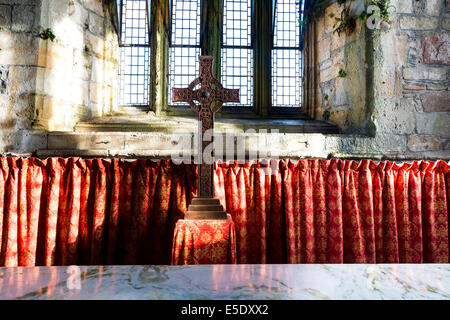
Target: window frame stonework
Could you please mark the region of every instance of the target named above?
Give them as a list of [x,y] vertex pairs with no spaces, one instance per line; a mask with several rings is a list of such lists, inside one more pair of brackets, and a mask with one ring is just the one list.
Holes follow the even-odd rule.
[[[252,0],[252,36],[253,58],[253,107],[233,106],[224,106],[216,116],[221,117],[252,118],[304,118],[306,110],[305,106],[305,95],[302,95],[301,107],[272,107],[272,63],[274,7],[276,0]],[[184,115],[193,113],[187,105],[173,105],[169,100],[169,56],[171,40],[171,20],[172,0],[152,0],[150,14],[150,45],[151,49],[150,68],[149,108],[157,114],[166,115]],[[219,81],[221,77],[221,61],[223,17],[223,0],[200,0],[200,46],[202,55],[212,55],[214,59],[213,74]]]

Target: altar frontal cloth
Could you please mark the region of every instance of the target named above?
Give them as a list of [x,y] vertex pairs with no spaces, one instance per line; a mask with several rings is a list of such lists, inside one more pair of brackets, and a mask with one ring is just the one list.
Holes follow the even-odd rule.
[[187,220],[179,219],[175,227],[172,252],[172,259],[171,263],[174,265],[200,264],[237,264],[236,249],[236,245],[235,226],[229,213],[226,220]]

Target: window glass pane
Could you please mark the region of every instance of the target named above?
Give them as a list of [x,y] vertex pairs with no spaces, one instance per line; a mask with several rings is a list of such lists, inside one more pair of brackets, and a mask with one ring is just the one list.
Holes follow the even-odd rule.
[[300,4],[303,8],[303,0],[277,0],[276,3],[275,14],[274,37],[274,47],[299,47],[300,37],[300,25],[298,20],[300,19]]
[[148,104],[149,73],[149,67],[150,47],[120,47],[120,69],[119,86],[120,90],[119,94],[120,100],[120,104],[125,105],[144,104]]
[[224,87],[232,89],[240,89],[240,104],[235,104],[241,106],[253,106],[253,54],[251,32],[251,12],[252,14],[251,0],[224,0],[223,31],[223,46],[221,54],[221,80]]
[[199,75],[199,63],[198,58],[201,52],[200,47],[200,0],[172,0],[171,46],[169,52],[169,104],[174,105],[187,105],[182,102],[176,103],[172,102],[172,87],[178,87],[185,88]]
[[[148,23],[148,19],[146,7],[146,2],[149,0],[122,0],[121,15],[122,16],[121,23],[121,40],[122,44],[130,45],[135,44],[149,44]],[[150,9],[150,2],[148,5]]]
[[223,43],[226,47],[228,45],[235,46],[251,46],[251,0],[224,0],[223,27]]
[[295,0],[277,0],[276,3],[274,33],[274,48],[272,51],[272,105],[277,107],[300,107],[301,103],[302,87],[302,54],[300,48],[300,24],[298,20],[302,17],[303,5],[303,1]]
[[172,45],[189,45],[198,46],[200,43],[200,0],[172,0],[172,40]]
[[229,89],[239,89],[240,101],[240,106],[253,106],[253,49],[229,48],[222,48],[222,82],[223,86]]
[[191,48],[187,47],[171,47],[169,55],[169,68],[170,66],[169,75],[169,104],[176,105],[184,105],[187,103],[181,102],[172,102],[172,88],[175,87],[180,88],[184,88],[188,86],[194,79],[198,77],[199,71],[199,62],[198,57],[200,54],[200,48],[194,47]]
[[147,4],[150,9],[150,0],[122,0],[119,9],[121,16],[120,22],[121,26],[120,68],[119,71],[119,104],[126,105],[131,105],[148,104],[149,92],[149,78],[150,74],[149,69],[150,50],[149,43],[148,15]]

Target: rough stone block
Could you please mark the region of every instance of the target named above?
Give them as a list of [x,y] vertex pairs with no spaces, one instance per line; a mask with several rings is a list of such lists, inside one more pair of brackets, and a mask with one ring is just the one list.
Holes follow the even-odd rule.
[[437,91],[444,91],[448,89],[448,86],[432,84],[428,84],[427,87],[428,90]]
[[40,1],[44,1],[42,0],[1,0],[2,4],[12,5],[21,4],[28,5],[32,5],[36,4],[36,2]]
[[90,100],[102,105],[105,103],[106,91],[106,86],[102,84],[92,83],[90,85]]
[[102,0],[80,0],[82,5],[87,9],[88,9],[96,13],[97,15],[104,16],[104,12],[103,7]]
[[31,128],[31,123],[34,118],[34,107],[35,97],[31,94],[21,94],[21,95],[10,98],[10,111],[14,116],[16,123],[16,128]]
[[409,14],[413,13],[413,9],[412,2],[413,1],[415,0],[392,0],[391,3],[396,9],[396,13],[405,13]]
[[332,60],[330,59],[328,59],[319,64],[320,71],[322,71],[326,69],[331,67],[332,65]]
[[383,31],[380,36],[381,42],[380,40],[381,46],[382,54],[384,58],[383,65],[385,67],[389,67],[389,68],[402,65],[406,65],[407,53],[407,49],[408,45],[412,46],[416,45],[412,41],[408,41],[408,37],[405,35],[398,35],[394,32],[383,33]]
[[76,22],[82,27],[84,27],[89,24],[89,14],[87,10],[81,5],[77,2],[72,2],[68,9],[68,14],[74,22]]
[[433,135],[445,137],[450,137],[450,125],[449,127],[450,119],[450,113],[443,113],[445,112],[435,113],[437,112],[430,113],[424,112],[426,113],[416,113],[417,132],[420,134]]
[[104,22],[105,24],[104,18],[97,15],[93,13],[89,13],[89,31],[98,36],[103,36],[105,31]]
[[430,18],[419,16],[403,16],[401,17],[400,18],[400,28],[404,30],[433,30],[437,28],[438,24],[438,19],[436,18]]
[[40,44],[38,59],[38,65],[44,67],[48,69],[59,70],[68,70],[69,66],[73,64],[73,48],[63,45],[59,43],[48,41],[42,41]]
[[39,39],[30,33],[14,33],[7,31],[2,31],[0,34],[0,64],[21,65],[36,65],[38,56],[37,51],[39,43]]
[[406,83],[403,85],[403,89],[406,90],[424,90],[426,89],[425,85],[421,85],[415,84]]
[[377,83],[375,90],[375,95],[380,97],[387,98],[393,98],[396,94],[397,76],[401,78],[401,72],[397,72],[396,68],[383,68],[379,77]]
[[425,4],[425,12],[427,15],[434,16],[439,16],[440,14],[442,4],[442,0],[427,0]]
[[37,20],[36,7],[28,5],[18,5],[13,7],[12,14],[12,23],[11,27],[12,31],[19,32],[26,32],[37,31]]
[[25,129],[17,131],[16,141],[16,145],[13,146],[13,151],[22,152],[33,152],[39,149],[43,149],[47,147],[47,133],[42,130],[33,130]]
[[442,28],[448,31],[449,29],[450,31],[450,19],[443,19],[442,22]]
[[63,23],[59,24],[55,30],[56,39],[61,43],[68,47],[74,48],[80,50],[85,50],[85,38],[83,28],[73,21],[69,19],[65,19]]
[[[174,150],[180,147],[176,143],[177,138],[172,141],[172,135],[157,133],[125,133],[125,146],[126,150],[134,150],[138,149],[143,150],[147,149],[164,150]],[[185,136],[191,141],[190,134]]]
[[330,120],[334,123],[339,126],[339,128],[345,132],[350,129],[350,130],[354,129],[351,126],[350,118],[351,116],[351,112],[348,108],[348,106],[344,106],[344,107],[340,106],[342,107],[332,107],[329,109],[330,113]]
[[98,158],[116,156],[109,153],[109,150],[105,149],[101,150],[89,150],[69,149],[65,149],[67,150],[61,149],[57,150],[53,149],[52,150],[40,149],[36,153],[39,157],[43,158],[52,157],[75,157]]
[[336,2],[326,8],[325,13],[325,33],[329,33],[334,31],[334,26],[336,23],[336,17],[340,17],[342,10],[343,7]]
[[11,6],[4,5],[0,5],[0,27],[2,27],[5,29],[9,29],[11,26]]
[[339,77],[335,79],[335,105],[339,106],[340,105],[348,105],[349,103],[348,94],[346,88],[348,88],[348,79]]
[[97,57],[92,57],[92,69],[91,78],[93,82],[99,83],[103,83],[105,79],[105,73],[104,75],[105,65],[105,61],[101,59],[95,58]]
[[437,138],[432,136],[415,135],[412,135],[408,136],[408,149],[412,151],[435,151],[440,149],[440,143],[441,145],[440,139]]
[[78,80],[74,80],[71,85],[70,89],[71,101],[73,104],[86,106],[88,104],[89,98],[89,83],[86,81]]
[[368,137],[356,135],[341,135],[339,136],[327,135],[325,147],[328,153],[339,153],[350,154],[353,156],[360,154],[369,154],[389,152],[404,152],[406,149],[406,137],[403,135],[381,133],[376,135],[376,137]]
[[435,64],[450,65],[450,37],[449,33],[435,33],[433,34],[427,34],[423,35],[421,41],[422,55],[424,63],[431,64]]
[[109,134],[101,133],[60,133],[54,132],[48,136],[48,149],[118,149],[123,149],[125,140],[124,137],[124,133],[107,133]]
[[347,38],[346,38],[345,34],[337,35],[339,34],[333,34],[331,37],[331,50],[333,51],[343,47],[347,42]]
[[319,42],[317,47],[316,48],[317,52],[318,50],[318,54],[319,62],[321,62],[325,60],[330,58],[331,41],[331,37],[327,37]]
[[39,93],[49,95],[64,101],[70,101],[69,87],[72,81],[72,63],[69,61],[66,65],[59,68],[37,68],[36,85],[36,91]]
[[92,34],[88,32],[87,31],[86,36],[85,47],[87,52],[94,54],[97,58],[103,58],[104,56],[104,43],[103,39]]
[[401,134],[408,134],[414,133],[415,125],[415,120],[414,115],[417,110],[417,102],[413,99],[401,99],[398,101],[390,99],[380,99],[378,102],[378,109],[374,111],[373,119],[378,132]]
[[8,90],[11,94],[15,95],[19,95],[28,93],[32,93],[36,91],[36,80],[37,68],[35,67],[13,66],[9,66],[9,86]]
[[85,52],[84,51],[74,50],[73,60],[73,76],[78,79],[84,80],[85,81],[89,81],[91,76],[91,56]]
[[316,33],[317,36],[316,41],[318,42],[324,38],[325,32],[325,27],[324,16],[319,16],[316,21],[315,19]]
[[9,68],[7,66],[1,65],[0,66],[0,94],[5,94],[7,93],[8,85]]
[[444,91],[442,92],[436,92],[423,94],[421,97],[422,102],[424,110],[424,111],[429,112],[450,112],[450,92],[448,91]]
[[331,67],[323,70],[320,70],[319,78],[319,82],[322,83],[324,83],[329,81],[332,79],[334,79],[337,75],[335,68]]
[[439,81],[446,80],[447,73],[445,68],[436,67],[422,66],[419,66],[411,68],[404,68],[403,75],[404,79],[409,80],[437,80]]
[[355,142],[356,146],[361,150],[368,152],[372,152],[372,150],[378,150],[379,152],[396,151],[406,151],[407,138],[403,135],[399,135],[386,133],[378,133],[375,138],[371,138],[367,139],[363,138],[357,138]]

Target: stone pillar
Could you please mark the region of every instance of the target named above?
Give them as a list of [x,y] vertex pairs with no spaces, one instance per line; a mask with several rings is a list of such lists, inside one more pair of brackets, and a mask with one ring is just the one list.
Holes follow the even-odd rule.
[[153,0],[151,3],[151,35],[150,40],[151,46],[150,69],[150,86],[149,95],[150,109],[157,113],[168,108],[168,74],[169,70],[168,66],[169,52],[169,5],[167,0]]
[[201,19],[200,42],[202,55],[213,56],[213,76],[220,81],[221,77],[221,54],[222,32],[222,0],[210,0],[206,1],[201,1],[201,14],[200,21]]
[[253,26],[254,60],[254,104],[257,112],[260,116],[265,117],[268,115],[271,107],[271,56],[271,52],[273,40],[272,31],[272,0],[262,0],[260,1],[254,1],[253,16],[252,26]]

